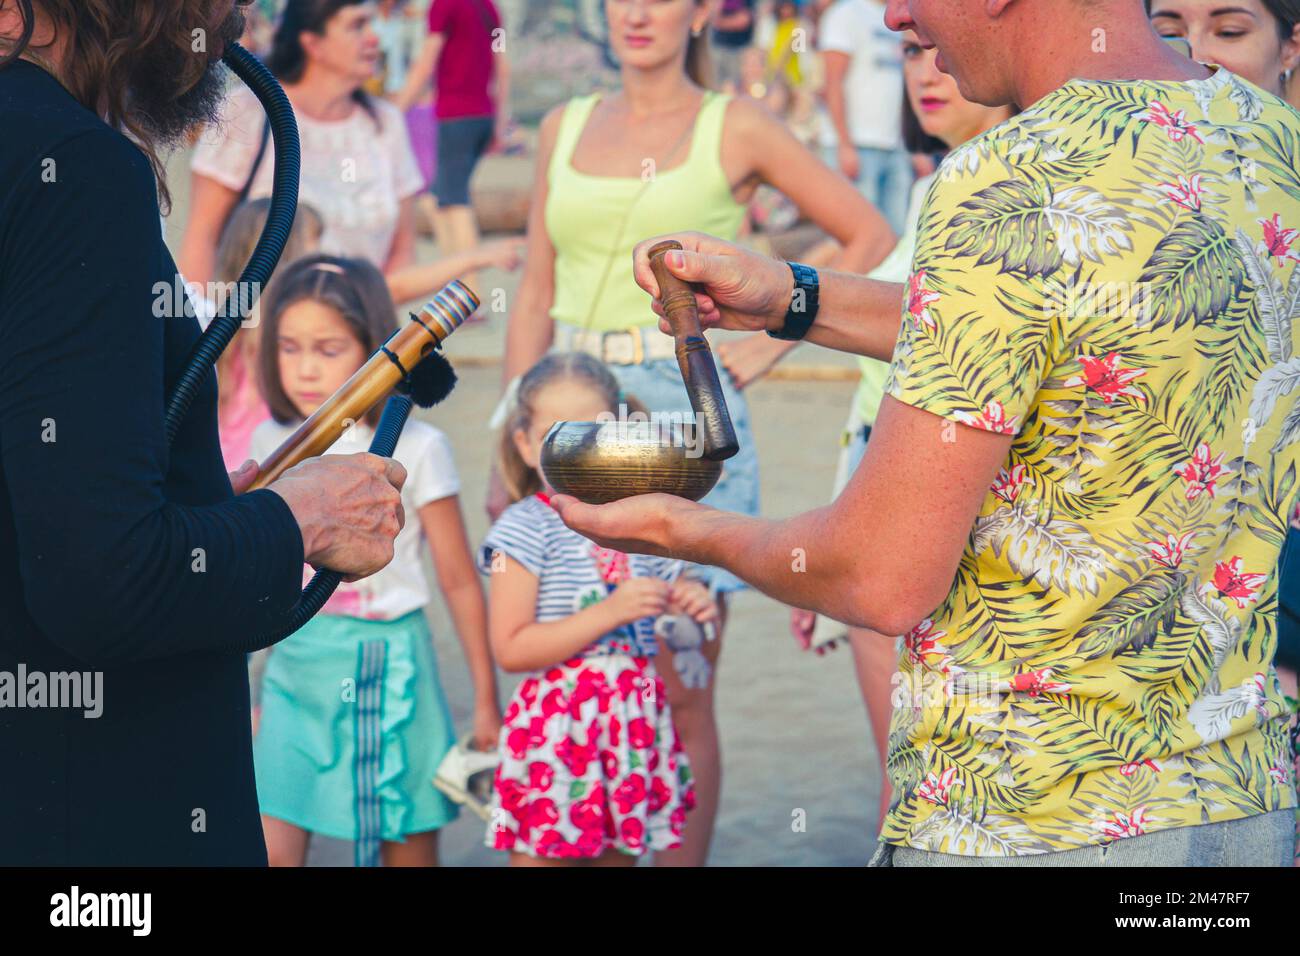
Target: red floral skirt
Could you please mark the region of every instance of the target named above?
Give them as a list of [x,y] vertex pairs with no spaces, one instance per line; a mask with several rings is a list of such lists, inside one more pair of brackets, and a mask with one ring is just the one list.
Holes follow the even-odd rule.
[[494,805],[486,841],[492,848],[547,858],[596,858],[612,848],[638,857],[647,851],[678,848],[687,811],[695,805],[689,765],[672,723],[662,681],[649,658],[614,653],[572,659],[528,678],[519,685],[505,713],[500,742],[502,761],[496,775]]

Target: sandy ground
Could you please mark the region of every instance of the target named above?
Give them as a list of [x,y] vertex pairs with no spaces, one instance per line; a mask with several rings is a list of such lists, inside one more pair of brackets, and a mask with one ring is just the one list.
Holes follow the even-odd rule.
[[[880,776],[847,648],[823,658],[799,651],[789,634],[787,609],[761,595],[749,591],[736,597],[724,641],[717,696],[724,765],[722,802],[710,862],[716,865],[862,865],[873,850]],[[850,381],[779,381],[761,382],[749,392],[761,465],[763,514],[780,518],[823,504],[832,484],[839,432],[854,388]],[[458,331],[446,347],[461,382],[446,404],[422,415],[449,434],[463,485],[462,504],[473,543],[481,541],[489,526],[483,506],[492,439],[485,425],[497,398],[505,313],[489,313],[487,321]],[[429,609],[443,681],[458,728],[466,728],[472,707],[463,656],[440,599]],[[483,847],[484,824],[466,812],[443,833],[442,858],[446,865],[503,865],[506,856]],[[178,247],[185,216],[187,177],[184,155],[170,163],[176,204],[164,230],[174,251]],[[529,163],[489,158],[475,182],[528,181]],[[314,865],[351,865],[351,844],[318,838],[308,859]],[[849,367],[850,358],[803,346],[787,364]],[[481,278],[485,289],[502,288],[508,309],[518,277],[489,272]],[[421,261],[437,256],[432,243],[420,242]],[[516,680],[504,674],[501,683],[503,704]]]

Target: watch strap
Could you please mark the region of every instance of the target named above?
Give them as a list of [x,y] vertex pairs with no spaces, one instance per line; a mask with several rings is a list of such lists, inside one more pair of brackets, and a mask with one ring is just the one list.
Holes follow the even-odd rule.
[[819,278],[816,269],[800,263],[788,262],[794,279],[791,302],[784,319],[783,325],[778,329],[768,331],[768,335],[774,338],[790,341],[803,339],[816,318],[819,306]]

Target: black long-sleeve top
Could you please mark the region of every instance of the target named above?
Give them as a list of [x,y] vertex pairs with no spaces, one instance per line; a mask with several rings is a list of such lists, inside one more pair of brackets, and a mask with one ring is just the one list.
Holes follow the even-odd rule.
[[[21,60],[0,71],[0,864],[265,864],[252,767],[248,686],[244,650],[298,599],[303,559],[302,538],[287,504],[270,490],[234,497],[220,454],[216,423],[216,384],[210,375],[170,449],[163,430],[164,400],[200,332],[196,319],[175,307],[176,267],[163,242],[153,171],[141,150],[74,100],[52,76]],[[32,673],[102,673],[101,716],[87,719],[85,709],[17,707],[13,692],[20,672],[27,675],[25,703],[35,701]]]

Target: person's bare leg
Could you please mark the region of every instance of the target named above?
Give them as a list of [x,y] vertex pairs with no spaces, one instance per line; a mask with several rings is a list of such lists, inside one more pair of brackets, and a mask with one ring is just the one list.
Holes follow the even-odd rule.
[[416,201],[417,217],[418,230],[423,234],[433,236],[437,241],[437,217],[438,207],[436,199],[427,191],[420,194]]
[[637,857],[612,849],[606,851],[601,856],[588,861],[588,865],[596,867],[622,867],[635,866],[637,862]]
[[311,834],[306,830],[282,820],[263,814],[261,818],[268,857],[268,862],[271,867],[303,867],[305,863]]
[[386,867],[435,867],[439,865],[438,856],[438,830],[406,835],[404,842],[390,841],[383,841],[381,845],[381,864]]
[[428,194],[431,201],[430,212],[434,234],[434,238],[439,256],[444,256],[450,254],[453,239],[450,228],[450,222],[445,213],[446,207],[441,206],[433,195]]
[[894,639],[864,628],[849,628],[849,640],[853,653],[856,673],[866,708],[871,732],[876,747],[881,774],[881,792],[878,810],[878,826],[882,821],[890,803],[891,787],[886,769],[890,717],[892,713],[893,675],[897,669],[897,655],[894,645]]
[[718,639],[706,642],[702,650],[714,668],[709,684],[702,689],[688,689],[682,685],[672,661],[672,654],[661,642],[658,670],[663,679],[674,722],[691,767],[696,799],[695,808],[688,813],[680,848],[656,853],[653,865],[698,867],[706,864],[719,804],[722,775],[720,748],[715,712],[714,692],[717,680],[717,662],[721,647],[727,609],[725,597],[719,597]]
[[509,866],[514,867],[567,867],[577,865],[581,865],[581,861],[566,859],[555,859],[535,858],[525,853],[519,852],[511,852]]
[[[448,255],[470,250],[478,245],[479,239],[477,224],[472,206],[439,206],[435,218],[435,229],[440,255]],[[461,278],[477,296],[479,292],[478,272],[464,274]]]

